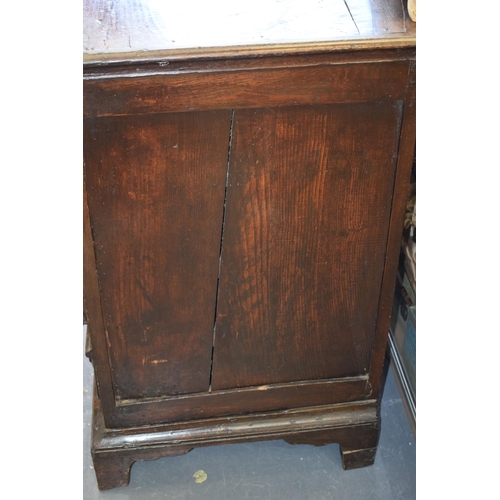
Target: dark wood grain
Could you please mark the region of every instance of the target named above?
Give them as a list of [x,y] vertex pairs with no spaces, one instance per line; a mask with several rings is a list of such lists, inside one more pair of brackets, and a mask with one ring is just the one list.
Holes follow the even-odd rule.
[[[126,438],[126,433],[122,434],[123,439],[115,449],[108,450],[102,443],[109,441],[110,432],[106,429],[100,401],[97,395],[95,384],[94,386],[92,420],[92,438],[91,453],[99,490],[105,490],[128,485],[130,480],[130,471],[134,462],[140,460],[154,460],[168,456],[178,456],[188,453],[192,448],[182,446],[157,448],[153,446],[148,448],[143,446],[130,447],[130,438]],[[137,441],[141,440],[142,435]]]
[[195,11],[189,1],[179,3],[139,0],[84,0],[84,154],[86,187],[84,191],[84,292],[91,358],[96,376],[92,452],[100,489],[128,484],[131,463],[185,453],[194,447],[282,438],[297,445],[339,443],[344,469],[373,464],[380,430],[378,410],[382,369],[409,176],[415,144],[415,28],[401,0],[268,1],[264,10],[258,2],[230,2],[225,9],[208,2]]
[[93,463],[99,490],[105,490],[128,485],[130,480],[130,471],[132,464],[136,461],[136,457],[117,453],[112,453],[110,454],[101,454],[93,456]]
[[249,54],[243,50],[238,52],[222,51],[209,57],[201,52],[197,58],[193,53],[175,54],[170,54],[166,57],[141,61],[110,61],[85,64],[83,70],[84,82],[97,79],[103,79],[129,77],[135,78],[139,77],[159,75],[198,73],[234,72],[240,70],[250,70],[307,68],[356,63],[368,63],[406,61],[415,58],[415,46],[410,46],[389,49],[381,47],[364,51],[358,48],[354,49],[346,45],[343,50],[332,51],[330,46],[326,45],[316,49],[307,46],[302,50],[288,51],[277,51],[265,57],[255,54]]
[[364,400],[366,392],[367,377],[356,377],[354,378],[340,378],[328,381],[314,381],[289,384],[280,384],[225,391],[214,391],[210,393],[204,393],[150,400],[135,400],[125,401],[118,405],[112,419],[107,420],[109,427],[135,426],[166,422],[190,420],[196,418],[208,418],[222,416],[228,416],[252,412],[258,412],[278,410],[286,410],[299,407],[306,407]]
[[401,130],[395,182],[394,189],[393,205],[391,213],[390,228],[387,244],[387,255],[378,314],[380,319],[377,328],[375,342],[373,348],[369,380],[370,394],[379,398],[382,376],[382,369],[387,346],[391,311],[397,271],[398,259],[402,236],[405,207],[407,203],[411,172],[415,150],[416,136],[416,65],[413,61],[409,69],[407,93],[406,97]]
[[88,322],[87,331],[92,347],[92,361],[94,369],[95,384],[95,392],[99,395],[100,406],[106,419],[112,419],[115,408],[115,402],[109,362],[108,346],[106,340],[106,334],[102,310],[101,297],[96,266],[96,262],[92,232],[89,213],[86,181],[84,176],[83,191],[83,241],[84,245],[83,252],[83,282],[86,300],[86,307]]
[[365,374],[368,370],[377,319],[378,299],[383,271],[402,103],[387,101],[367,104],[282,108],[245,111],[236,111],[234,119],[215,344],[212,388],[217,389]]
[[218,112],[128,117],[92,120],[85,123],[85,155],[89,205],[96,255],[96,259],[116,399],[148,397],[206,391],[209,386],[222,213],[226,178],[230,112]]
[[[131,465],[137,460],[153,460],[164,457],[181,455],[189,452],[192,448],[224,444],[281,439],[291,443],[301,443],[323,445],[336,442],[341,445],[341,450],[364,449],[377,444],[379,431],[377,406],[375,400],[354,404],[331,405],[315,408],[237,416],[223,419],[207,419],[157,426],[148,426],[131,429],[109,429],[105,427],[99,400],[94,394],[92,437],[92,455],[99,488],[106,489],[127,485],[129,481]],[[356,464],[356,460],[351,460],[351,464]]]
[[86,302],[85,295],[83,292],[83,325],[87,325],[88,321],[88,319],[86,307]]
[[92,345],[89,327],[87,326],[86,336],[85,349],[85,354],[87,358],[91,361],[92,361]]
[[372,448],[356,450],[346,450],[341,447],[342,466],[345,470],[349,470],[369,466],[374,464],[377,447]]
[[334,442],[338,442],[340,446],[340,450],[342,455],[353,451],[376,448],[379,440],[380,432],[380,420],[376,418],[367,422],[353,422],[349,425],[345,426],[340,437],[338,435],[333,439],[329,430],[321,429],[301,434],[296,434],[285,439],[288,443],[296,445],[307,444],[317,446],[324,446]]
[[266,107],[344,102],[358,102],[404,98],[408,68],[407,62],[388,63],[370,63],[344,64],[302,68],[265,70],[176,74],[168,74],[111,79],[103,78],[86,80],[84,87],[84,113],[86,117],[122,115],[129,114],[241,108]]

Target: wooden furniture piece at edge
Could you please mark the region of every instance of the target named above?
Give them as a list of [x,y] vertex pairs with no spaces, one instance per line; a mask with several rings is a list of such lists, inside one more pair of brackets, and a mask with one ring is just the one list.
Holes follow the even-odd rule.
[[[125,137],[132,130],[122,125],[119,117],[132,116],[136,127],[149,125],[149,116],[157,126],[179,131],[199,130],[200,141],[208,141],[198,116],[219,124],[218,136],[222,137],[227,129],[229,143],[240,110],[318,105],[356,106],[360,103],[393,103],[399,117],[391,200],[388,208],[384,266],[381,272],[380,290],[373,337],[370,341],[368,367],[360,372],[310,380],[288,380],[262,385],[222,387],[213,388],[211,377],[205,381],[194,375],[205,372],[202,356],[193,364],[194,376],[186,382],[192,388],[182,391],[170,379],[159,380],[159,386],[165,387],[163,394],[155,394],[146,378],[133,386],[127,384],[126,373],[112,372],[113,359],[107,330],[110,319],[103,311],[103,303],[111,305],[114,296],[103,294],[103,256],[99,251],[92,209],[100,198],[89,194],[88,171],[84,185],[84,265],[85,313],[88,323],[87,353],[94,366],[95,374],[93,417],[92,455],[99,488],[107,489],[128,484],[131,466],[134,462],[184,454],[196,447],[283,438],[287,443],[321,445],[339,443],[344,469],[368,466],[374,462],[380,430],[380,387],[404,212],[415,142],[415,39],[410,37],[404,40],[314,43],[291,46],[269,46],[235,50],[182,51],[138,60],[136,53],[102,62],[89,59],[84,68],[84,105],[86,141],[95,140],[96,131],[113,134],[113,125]],[[206,197],[207,210],[215,210],[221,203],[220,190]],[[96,166],[101,160],[96,151],[86,155]],[[207,181],[219,186],[221,175],[214,170],[212,179]],[[220,258],[207,249],[206,259]],[[213,292],[200,290],[200,300]],[[172,114],[173,119],[163,120],[164,114]],[[212,269],[207,263],[206,271],[211,277]],[[210,226],[206,231],[207,239],[213,231]],[[216,316],[216,321],[224,325],[223,318]],[[131,394],[119,395],[128,387]],[[108,120],[102,128],[100,118]],[[219,158],[215,148],[212,159]],[[213,115],[195,115],[209,111]],[[155,133],[152,124],[147,133]]]

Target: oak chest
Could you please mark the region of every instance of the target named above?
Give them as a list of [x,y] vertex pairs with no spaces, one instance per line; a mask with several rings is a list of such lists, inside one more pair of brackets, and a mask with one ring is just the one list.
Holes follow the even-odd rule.
[[110,6],[96,0],[84,0],[84,293],[88,332],[88,353],[95,370],[93,461],[100,489],[128,484],[132,462],[186,453],[195,447],[252,440],[281,439],[298,444],[339,443],[345,469],[373,464],[378,440],[380,385],[407,190],[415,143],[415,26],[397,0],[310,2],[266,2],[266,10],[255,4],[233,6],[234,12],[206,6],[200,11],[191,11],[188,3],[122,0]]

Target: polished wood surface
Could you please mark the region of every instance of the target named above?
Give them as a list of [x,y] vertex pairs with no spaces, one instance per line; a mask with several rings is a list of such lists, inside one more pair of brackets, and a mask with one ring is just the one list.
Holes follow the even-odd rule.
[[118,400],[205,391],[209,388],[212,350],[213,319],[215,310],[222,211],[224,201],[230,116],[228,110],[202,113],[161,114],[89,120],[85,125],[85,164],[88,198],[107,341],[111,348],[109,354],[115,395]]
[[178,50],[193,50],[241,46],[269,47],[312,42],[351,40],[351,45],[368,37],[374,44],[382,38],[401,40],[414,38],[415,24],[410,19],[403,2],[399,0],[313,0],[306,2],[302,0],[258,0],[239,2],[220,0],[211,2],[160,0],[84,0],[84,55],[87,61],[105,61],[123,57],[143,59]]
[[227,196],[217,322],[214,348],[213,389],[222,389],[301,380],[325,379],[365,374],[368,370],[377,319],[378,297],[383,271],[402,107],[399,101],[382,101],[377,103],[303,107],[299,106],[235,111]]
[[[96,374],[93,456],[100,489],[127,484],[132,462],[185,453],[196,446],[264,439],[286,439],[289,443],[339,444],[345,469],[373,464],[379,431],[378,402],[404,209],[415,143],[415,28],[401,0],[225,2],[206,4],[198,12],[187,3],[152,0],[84,0],[84,281],[89,353]],[[325,428],[322,411],[334,413]]]

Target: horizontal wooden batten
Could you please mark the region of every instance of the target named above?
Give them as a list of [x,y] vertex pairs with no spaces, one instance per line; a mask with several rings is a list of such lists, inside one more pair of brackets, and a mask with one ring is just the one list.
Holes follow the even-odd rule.
[[85,81],[96,79],[123,78],[133,78],[163,74],[171,74],[201,72],[211,72],[268,69],[310,67],[326,65],[351,64],[404,61],[415,60],[416,51],[414,47],[404,47],[406,48],[374,49],[363,52],[344,51],[332,52],[321,52],[309,54],[275,54],[263,56],[244,56],[236,58],[226,57],[206,57],[197,59],[177,57],[166,57],[162,59],[157,59],[141,61],[115,61],[107,63],[95,63],[84,65],[83,75]]
[[320,53],[326,53],[350,51],[360,52],[370,50],[381,50],[414,48],[416,44],[415,33],[398,34],[388,35],[383,38],[370,36],[362,36],[345,39],[311,42],[260,44],[222,47],[218,46],[212,47],[168,49],[153,50],[125,51],[116,52],[108,51],[84,52],[83,57],[83,63],[84,69],[96,65],[155,62],[167,59],[172,60],[204,60],[208,58],[213,59],[236,59],[248,57],[268,57],[278,55],[305,55],[309,56]]
[[312,67],[225,71],[198,73],[165,74],[130,78],[106,79],[89,79],[84,82],[84,117],[115,116],[133,114],[176,112],[200,110],[231,109],[355,102],[402,99],[405,93],[408,71],[408,61],[326,65]]
[[96,449],[103,451],[108,451],[133,447],[138,448],[165,445],[175,445],[180,443],[184,446],[190,446],[195,447],[220,442],[251,438],[260,439],[271,434],[273,439],[279,439],[280,435],[287,435],[309,431],[323,431],[327,429],[357,425],[377,424],[377,405],[375,400],[370,400],[353,404],[340,404],[320,407],[242,416],[202,420],[197,420],[189,422],[137,428],[124,431],[102,428],[96,443]]
[[184,421],[196,418],[210,418],[249,413],[294,409],[294,408],[359,401],[366,400],[368,376],[360,376],[333,380],[271,385],[241,389],[194,394],[169,398],[144,401],[130,401],[118,403],[115,416],[107,427],[138,426],[154,423]]

